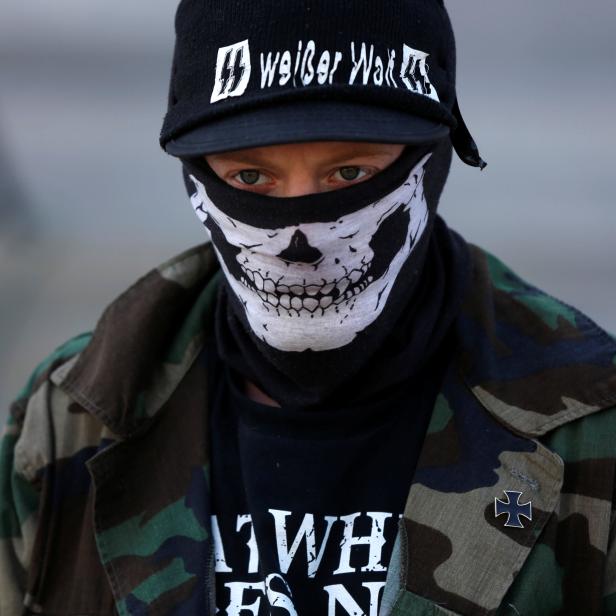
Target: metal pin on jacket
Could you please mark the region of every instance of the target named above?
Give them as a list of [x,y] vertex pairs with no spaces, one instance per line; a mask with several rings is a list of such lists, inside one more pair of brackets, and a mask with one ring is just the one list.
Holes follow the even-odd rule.
[[505,527],[520,528],[524,528],[520,518],[524,517],[532,522],[532,505],[531,501],[524,503],[520,503],[520,498],[523,492],[515,491],[504,491],[507,500],[503,501],[495,497],[495,517],[505,514],[507,514],[507,519],[504,525]]

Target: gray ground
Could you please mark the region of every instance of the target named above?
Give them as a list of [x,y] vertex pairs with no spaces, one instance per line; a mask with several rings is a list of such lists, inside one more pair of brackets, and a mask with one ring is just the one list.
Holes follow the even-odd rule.
[[[8,1],[0,25],[0,419],[35,363],[66,338],[93,327],[103,306],[148,268],[204,238],[185,195],[177,163],[158,150],[157,139],[164,110],[172,44],[173,4],[110,0],[96,5],[70,0],[44,4]],[[515,2],[448,2],[458,37],[459,97],[466,120],[490,165],[483,173],[456,163],[440,207],[447,220],[467,238],[495,252],[531,281],[584,310],[606,328],[616,333],[616,209],[614,205],[614,145],[616,3],[606,0],[582,4],[568,0],[519,0]]]

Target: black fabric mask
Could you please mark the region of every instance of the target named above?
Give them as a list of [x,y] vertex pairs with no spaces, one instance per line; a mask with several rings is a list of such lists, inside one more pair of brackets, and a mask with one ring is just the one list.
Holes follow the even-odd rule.
[[217,335],[220,352],[233,367],[284,406],[307,407],[322,404],[359,373],[365,373],[372,358],[383,356],[384,347],[401,317],[408,317],[431,241],[436,209],[451,164],[451,144],[447,141],[430,148],[408,148],[396,162],[370,180],[340,190],[291,198],[274,198],[231,187],[216,176],[203,159],[183,159],[186,186],[196,213],[209,232],[225,275],[217,315]]

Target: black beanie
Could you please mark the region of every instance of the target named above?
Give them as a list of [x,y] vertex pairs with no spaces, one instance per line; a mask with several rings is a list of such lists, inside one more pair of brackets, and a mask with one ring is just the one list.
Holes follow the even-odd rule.
[[479,167],[484,165],[464,124],[456,101],[455,80],[456,57],[453,30],[443,3],[438,0],[389,0],[383,3],[353,0],[270,0],[255,2],[220,0],[181,0],[175,17],[176,38],[167,111],[160,136],[160,144],[170,155],[185,156],[279,143],[321,140],[353,140],[416,144],[438,141],[450,132],[453,145],[465,162]]

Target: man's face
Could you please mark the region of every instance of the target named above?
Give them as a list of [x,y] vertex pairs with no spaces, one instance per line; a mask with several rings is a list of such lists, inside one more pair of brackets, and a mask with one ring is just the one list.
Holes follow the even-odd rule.
[[198,165],[186,176],[195,188],[190,198],[194,210],[209,232],[227,280],[245,313],[248,324],[259,339],[277,350],[295,352],[332,350],[348,345],[381,314],[398,275],[427,226],[429,211],[423,188],[425,168],[433,153],[418,151],[399,172],[388,180],[385,172],[381,177],[386,183],[368,199],[363,195],[370,186],[340,191],[340,198],[325,193],[360,183],[383,171],[401,155],[404,145],[337,142],[271,146],[207,156],[206,160],[217,175],[232,188],[209,185],[217,201],[208,192],[208,174],[200,176]]
[[404,145],[346,142],[312,142],[260,147],[204,156],[206,161],[217,175],[230,185],[240,189],[275,197],[292,197],[335,190],[367,180],[393,163],[403,151]]

